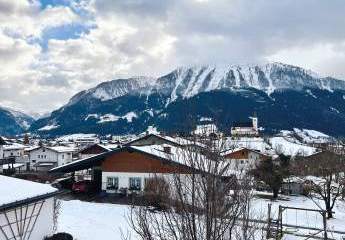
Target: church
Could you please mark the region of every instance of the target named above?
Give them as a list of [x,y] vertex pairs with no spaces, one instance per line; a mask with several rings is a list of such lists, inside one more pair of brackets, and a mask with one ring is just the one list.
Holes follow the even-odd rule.
[[231,135],[235,137],[252,137],[259,136],[258,122],[258,118],[255,113],[253,117],[250,117],[251,121],[245,122],[235,122],[231,128]]

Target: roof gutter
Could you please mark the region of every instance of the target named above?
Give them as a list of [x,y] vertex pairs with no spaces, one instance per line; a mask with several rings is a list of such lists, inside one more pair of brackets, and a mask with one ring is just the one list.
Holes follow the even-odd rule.
[[14,208],[24,205],[30,204],[36,202],[56,196],[64,193],[65,191],[58,190],[53,192],[41,195],[36,196],[31,198],[26,198],[28,199],[21,200],[6,204],[0,206],[0,212],[7,211]]

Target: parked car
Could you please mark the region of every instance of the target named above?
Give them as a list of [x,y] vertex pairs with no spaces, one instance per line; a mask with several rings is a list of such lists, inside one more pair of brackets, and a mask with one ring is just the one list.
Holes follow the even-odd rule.
[[75,193],[89,193],[94,191],[95,189],[95,185],[92,181],[88,180],[80,180],[82,181],[78,181],[74,183],[73,183],[72,187],[72,191]]
[[57,188],[60,189],[66,189],[71,190],[74,182],[74,179],[71,177],[68,177],[64,178],[60,178],[55,180],[52,184],[52,186]]

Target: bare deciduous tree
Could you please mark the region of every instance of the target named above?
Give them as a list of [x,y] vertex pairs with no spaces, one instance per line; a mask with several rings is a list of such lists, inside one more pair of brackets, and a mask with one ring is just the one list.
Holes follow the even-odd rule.
[[159,177],[164,177],[169,184],[170,188],[165,198],[168,202],[169,207],[162,211],[153,211],[151,206],[145,207],[132,206],[130,214],[128,218],[131,226],[141,239],[150,240],[210,240],[241,239],[246,240],[257,239],[256,231],[260,231],[250,220],[251,206],[250,202],[252,198],[249,181],[245,176],[240,179],[231,173],[228,162],[220,155],[223,144],[219,141],[210,141],[209,143],[205,143],[203,148],[196,147],[192,145],[186,148],[181,149],[174,153],[171,157],[172,162],[177,162],[181,164],[176,167],[176,172],[167,176],[160,175]]
[[308,157],[298,157],[294,160],[293,167],[294,172],[301,176],[315,176],[319,178],[312,181],[308,181],[306,194],[311,198],[321,198],[324,203],[328,218],[332,218],[333,216],[332,210],[334,206],[336,201],[341,195],[343,191],[344,187],[344,178],[343,178],[345,170],[345,160],[344,156],[330,151],[326,149],[325,151],[318,153]]

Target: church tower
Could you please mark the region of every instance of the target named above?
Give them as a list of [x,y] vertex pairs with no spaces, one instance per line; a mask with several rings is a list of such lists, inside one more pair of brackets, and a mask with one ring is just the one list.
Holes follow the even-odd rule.
[[254,112],[252,119],[253,130],[254,129],[256,131],[258,131],[258,120],[256,112]]

